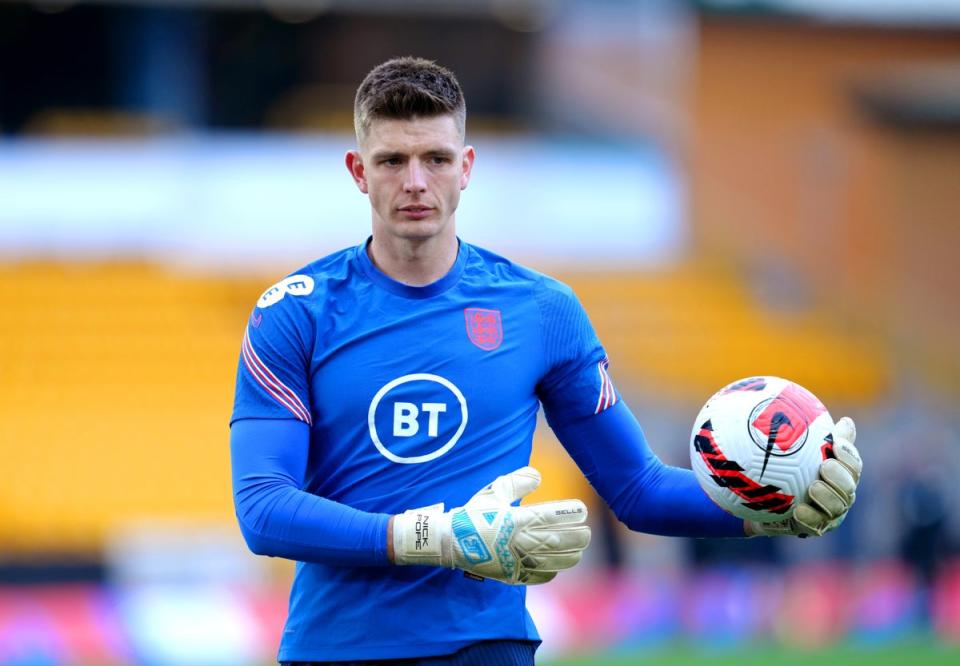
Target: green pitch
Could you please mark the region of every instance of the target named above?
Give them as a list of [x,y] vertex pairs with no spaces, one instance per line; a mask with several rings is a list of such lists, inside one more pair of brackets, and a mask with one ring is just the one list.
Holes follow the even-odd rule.
[[960,646],[948,646],[938,643],[917,642],[882,646],[859,647],[846,645],[807,651],[781,646],[756,646],[733,649],[723,649],[713,653],[698,647],[682,646],[667,648],[659,647],[631,652],[619,652],[607,655],[554,660],[538,659],[538,666],[642,666],[647,664],[661,666],[784,666],[957,666],[960,662]]

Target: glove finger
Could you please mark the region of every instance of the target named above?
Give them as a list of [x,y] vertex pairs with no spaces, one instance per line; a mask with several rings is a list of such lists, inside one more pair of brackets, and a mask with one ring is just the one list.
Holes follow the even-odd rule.
[[488,497],[493,496],[500,504],[511,504],[527,495],[538,487],[541,481],[541,475],[535,468],[527,466],[498,477],[491,483],[471,498],[465,506],[473,506],[477,504],[489,504]]
[[552,529],[539,529],[523,530],[515,534],[513,543],[518,552],[526,554],[540,554],[583,550],[589,545],[591,538],[590,526],[585,526]]
[[585,522],[588,515],[587,507],[582,501],[575,499],[537,503],[521,507],[515,512],[518,516],[518,524],[523,524],[531,526],[577,525]]
[[540,555],[527,555],[521,559],[521,564],[526,570],[533,571],[555,572],[570,568],[579,563],[582,557],[582,550],[569,552]]
[[808,503],[803,502],[797,505],[793,516],[793,520],[798,534],[805,534],[814,536],[818,536],[822,535],[830,521],[824,513]]
[[808,498],[807,503],[814,506],[825,514],[828,519],[836,518],[846,512],[849,508],[848,499],[841,495],[838,491],[822,480],[817,480],[812,483],[808,490]]
[[557,573],[556,571],[541,571],[533,570],[531,571],[522,572],[518,581],[519,584],[533,585],[542,584],[551,581],[556,577]]
[[838,492],[845,501],[848,507],[852,505],[857,487],[857,481],[849,468],[841,462],[835,459],[828,459],[822,463],[819,471],[821,479]]
[[862,460],[856,447],[848,440],[835,438],[833,450],[837,460],[845,466],[853,476],[855,483],[859,483],[862,470]]
[[852,418],[845,416],[836,422],[833,432],[834,438],[835,440],[840,439],[846,440],[852,444],[855,443],[856,437],[856,427]]

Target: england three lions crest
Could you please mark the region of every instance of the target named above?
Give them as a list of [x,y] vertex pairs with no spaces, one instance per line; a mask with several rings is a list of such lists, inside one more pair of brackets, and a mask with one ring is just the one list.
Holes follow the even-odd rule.
[[466,331],[471,342],[482,350],[489,351],[497,349],[503,341],[503,334],[501,314],[499,310],[495,310],[476,308],[466,308],[464,311],[465,315]]

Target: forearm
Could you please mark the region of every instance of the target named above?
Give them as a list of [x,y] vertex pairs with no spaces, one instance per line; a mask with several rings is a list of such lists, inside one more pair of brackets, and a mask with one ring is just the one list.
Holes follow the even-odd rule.
[[707,537],[741,537],[745,535],[743,521],[728,514],[711,502],[700,486],[691,470],[664,465],[649,448],[639,424],[622,401],[599,414],[569,424],[553,426],[557,436],[593,486],[619,519],[632,530],[668,536]]
[[387,558],[389,563],[395,563],[396,560],[394,548],[394,516],[390,516],[387,523],[386,536],[386,548]]
[[235,510],[241,531],[250,549],[257,554],[335,565],[356,566],[388,565],[388,529],[389,515],[365,512],[304,491],[300,489],[306,457],[305,438],[310,439],[306,424],[291,420],[252,420],[235,421],[231,429],[231,453]]

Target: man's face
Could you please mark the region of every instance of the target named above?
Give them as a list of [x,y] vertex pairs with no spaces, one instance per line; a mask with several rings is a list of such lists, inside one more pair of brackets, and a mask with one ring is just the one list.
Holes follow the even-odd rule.
[[409,120],[382,119],[373,121],[358,150],[346,153],[346,164],[360,191],[368,194],[372,208],[374,235],[383,234],[411,240],[425,240],[445,233],[456,236],[453,221],[461,192],[468,184],[474,157],[474,148],[464,145],[452,116],[445,115]]

